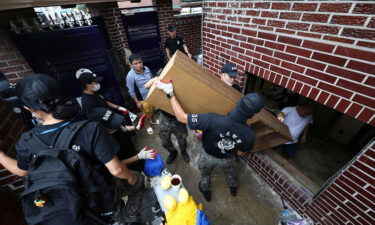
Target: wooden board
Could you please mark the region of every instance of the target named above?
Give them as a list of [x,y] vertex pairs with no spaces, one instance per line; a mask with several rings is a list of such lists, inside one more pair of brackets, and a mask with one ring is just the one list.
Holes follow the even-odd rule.
[[[217,77],[206,69],[202,67],[178,50],[165,67],[160,76],[165,81],[173,80],[174,92],[182,107],[186,113],[204,113],[213,112],[224,115],[231,111],[235,107],[237,102],[243,95],[222,81]],[[292,140],[288,127],[284,124],[278,121],[274,115],[263,108],[261,111],[252,118],[247,121],[249,125],[260,122],[271,129],[273,131],[261,136],[257,136],[254,146],[254,151],[259,151],[269,149],[269,148],[286,142]],[[146,101],[155,106],[169,113],[174,115],[170,102],[164,92],[153,86],[150,90]],[[256,133],[258,129],[254,129]],[[265,135],[268,137],[263,137]]]
[[[177,51],[165,67],[160,76],[164,81],[173,80],[174,90],[176,96],[186,113],[204,113],[213,112],[224,115],[231,111],[235,107],[236,103],[243,95],[228,85],[223,82],[210,72],[179,51]],[[150,90],[146,101],[159,108],[171,114],[174,114],[169,101],[164,92],[157,89],[153,86]]]

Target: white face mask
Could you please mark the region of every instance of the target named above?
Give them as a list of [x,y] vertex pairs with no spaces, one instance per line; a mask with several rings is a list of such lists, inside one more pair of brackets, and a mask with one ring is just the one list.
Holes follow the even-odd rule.
[[95,92],[97,91],[100,90],[100,83],[98,83],[91,89]]

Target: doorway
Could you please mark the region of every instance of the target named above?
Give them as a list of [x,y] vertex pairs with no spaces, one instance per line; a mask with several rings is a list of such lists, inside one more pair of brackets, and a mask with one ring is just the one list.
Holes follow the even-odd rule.
[[152,72],[154,74],[161,68],[163,67],[163,55],[159,29],[158,16],[157,12],[150,7],[151,11],[141,12],[134,12],[121,15],[124,23],[125,29],[126,34],[130,50],[134,53],[136,53],[141,56],[145,66],[147,66]]
[[11,34],[12,38],[23,55],[28,62],[35,73],[42,73],[50,75],[59,80],[66,89],[69,98],[75,98],[81,96],[81,85],[75,76],[76,71],[81,68],[86,68],[91,70],[99,76],[103,77],[102,87],[100,93],[107,99],[114,103],[123,105],[123,100],[119,86],[114,73],[106,47],[108,44],[105,40],[100,29],[96,24],[91,26],[79,27],[41,32],[15,34]]
[[271,157],[275,163],[288,173],[305,187],[315,194],[338,172],[345,166],[371,141],[375,134],[375,128],[370,125],[328,107],[317,102],[314,102],[299,94],[267,81],[248,72],[248,88],[245,93],[254,91],[259,93],[265,98],[265,108],[276,116],[282,110],[287,107],[295,107],[300,105],[307,101],[313,106],[313,122],[310,126],[306,142],[302,143],[301,138],[296,144],[297,152],[292,156],[287,156],[284,146],[281,146],[266,150],[265,153]]

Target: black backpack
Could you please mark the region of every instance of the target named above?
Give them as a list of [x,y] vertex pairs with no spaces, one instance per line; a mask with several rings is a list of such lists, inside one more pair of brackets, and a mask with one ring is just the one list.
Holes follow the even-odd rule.
[[28,173],[24,178],[24,191],[20,197],[20,202],[23,208],[24,215],[26,220],[29,225],[62,224],[60,225],[106,224],[105,216],[112,215],[117,199],[117,192],[110,175],[106,168],[98,163],[94,164],[88,153],[82,151],[78,152],[69,148],[72,140],[76,134],[88,121],[80,121],[70,124],[63,128],[53,146],[48,146],[43,142],[39,138],[32,130],[22,135],[26,147],[32,152],[34,157],[30,164]]

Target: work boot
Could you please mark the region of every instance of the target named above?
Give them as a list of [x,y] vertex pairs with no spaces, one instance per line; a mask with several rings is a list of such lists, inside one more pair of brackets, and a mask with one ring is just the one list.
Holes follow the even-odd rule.
[[211,191],[204,191],[201,187],[201,182],[199,182],[199,189],[206,201],[209,202],[211,201]]
[[237,197],[237,187],[230,187],[230,189],[231,195],[235,197],[236,195]]
[[173,163],[173,162],[177,156],[178,152],[176,151],[172,151],[174,152],[171,152],[167,158],[166,163],[169,164]]
[[186,150],[185,151],[181,151],[182,156],[184,161],[187,163],[189,163],[190,159],[190,158]]

